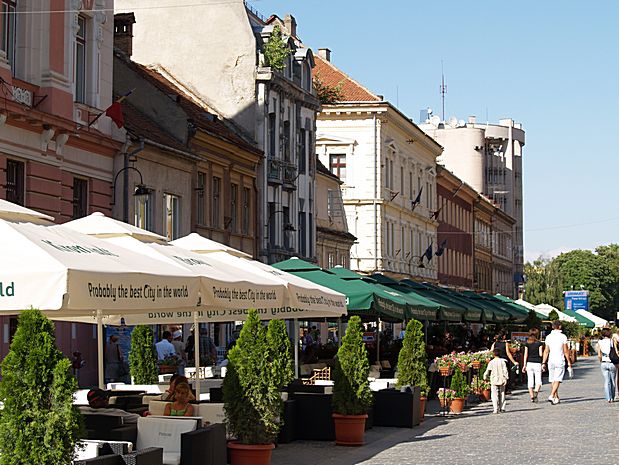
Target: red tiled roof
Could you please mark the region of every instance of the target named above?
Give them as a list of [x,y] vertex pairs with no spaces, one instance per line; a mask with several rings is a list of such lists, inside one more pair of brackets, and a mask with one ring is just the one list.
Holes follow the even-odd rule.
[[344,102],[359,101],[379,101],[383,100],[329,62],[318,55],[314,55],[315,61],[315,67],[313,70],[313,77],[320,80],[322,84],[332,87],[340,86]]

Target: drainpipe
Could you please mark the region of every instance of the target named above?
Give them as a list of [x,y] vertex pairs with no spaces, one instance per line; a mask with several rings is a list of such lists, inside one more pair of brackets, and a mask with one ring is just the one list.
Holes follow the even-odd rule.
[[379,164],[378,155],[378,146],[377,135],[378,133],[376,112],[373,117],[374,121],[374,201],[373,199],[374,207],[374,221],[375,219],[374,228],[375,247],[374,254],[374,271],[378,271],[378,207],[377,203],[378,191],[378,162]]
[[129,205],[128,207],[129,199],[129,164],[131,157],[135,156],[144,149],[144,139],[140,138],[140,146],[131,152],[124,151],[123,156],[124,156],[123,175],[123,221],[128,224],[129,221]]

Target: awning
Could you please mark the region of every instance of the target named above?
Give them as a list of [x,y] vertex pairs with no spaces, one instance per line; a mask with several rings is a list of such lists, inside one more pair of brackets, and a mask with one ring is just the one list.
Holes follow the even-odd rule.
[[589,319],[585,317],[585,316],[575,312],[575,311],[567,309],[563,309],[563,313],[576,319],[579,324],[579,325],[584,326],[588,328],[593,328],[595,327],[595,323]]
[[475,291],[462,291],[462,295],[469,299],[473,300],[476,303],[484,308],[488,317],[490,312],[492,313],[492,317],[491,321],[498,323],[505,323],[512,319],[512,313],[504,308],[501,307],[496,303],[500,301],[492,301],[487,298],[487,293],[486,295],[474,292]]
[[424,297],[441,305],[439,312],[439,320],[444,321],[460,322],[463,321],[467,309],[463,306],[454,302],[446,296],[440,293],[435,291],[430,287],[424,284],[413,281],[408,279],[400,280],[400,283],[410,287],[417,293]]
[[355,314],[365,317],[380,317],[387,320],[400,321],[406,319],[407,309],[407,304],[405,300],[386,292],[360,280],[347,281],[340,278],[335,274],[323,269],[316,265],[297,258],[293,258],[271,265],[276,268],[293,274],[346,295],[347,299],[347,309],[349,314]]
[[568,315],[556,308],[548,304],[543,303],[535,306],[536,311],[545,315],[544,319],[547,319],[552,311],[555,311],[559,317],[559,321],[566,321],[577,322],[576,318]]
[[523,307],[529,310],[533,310],[539,318],[543,320],[547,318],[547,315],[543,314],[538,311],[537,310],[535,305],[522,299],[519,299],[514,301],[514,303]]
[[595,327],[600,328],[607,326],[609,323],[608,321],[583,309],[579,309],[575,311],[577,312],[576,313],[583,315],[595,324]]
[[[406,301],[408,308],[407,318],[414,318],[422,320],[437,320],[437,311],[441,306],[413,292],[402,292],[398,289],[392,286],[387,286],[379,282],[373,277],[365,276],[340,266],[332,268],[328,270],[342,279],[347,280],[361,280],[389,294],[402,299]],[[400,286],[402,289],[406,286]]]

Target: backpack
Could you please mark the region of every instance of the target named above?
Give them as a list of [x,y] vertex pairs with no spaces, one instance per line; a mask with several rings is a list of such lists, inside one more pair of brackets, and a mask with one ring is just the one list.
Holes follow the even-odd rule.
[[619,355],[616,350],[615,347],[615,343],[616,342],[611,339],[609,357],[612,363],[616,365],[619,365]]

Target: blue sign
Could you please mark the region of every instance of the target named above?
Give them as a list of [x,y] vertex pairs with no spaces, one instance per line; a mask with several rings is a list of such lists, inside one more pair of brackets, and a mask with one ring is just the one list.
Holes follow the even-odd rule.
[[580,310],[589,310],[589,292],[586,290],[582,290],[578,291],[564,291],[564,309],[575,311]]

